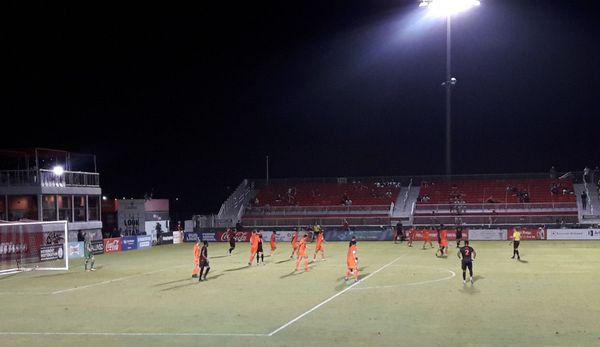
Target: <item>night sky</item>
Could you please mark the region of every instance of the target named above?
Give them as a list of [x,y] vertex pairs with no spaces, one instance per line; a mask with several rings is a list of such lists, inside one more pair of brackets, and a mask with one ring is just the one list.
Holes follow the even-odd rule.
[[[46,147],[96,153],[104,193],[110,197],[141,197],[152,190],[155,197],[181,198],[176,209],[184,214],[217,212],[221,202],[244,177],[265,177],[265,155],[271,158],[271,177],[284,177],[435,174],[444,173],[444,130],[445,26],[444,19],[426,19],[416,0],[263,1],[200,2],[198,7],[177,6],[168,2],[131,4],[98,2],[49,3],[16,2],[5,7],[2,43],[5,92],[2,98],[3,129],[0,148]],[[484,0],[482,6],[453,18],[453,75],[459,80],[453,95],[454,173],[542,172],[554,165],[560,171],[600,165],[600,47],[600,13],[590,1]]]

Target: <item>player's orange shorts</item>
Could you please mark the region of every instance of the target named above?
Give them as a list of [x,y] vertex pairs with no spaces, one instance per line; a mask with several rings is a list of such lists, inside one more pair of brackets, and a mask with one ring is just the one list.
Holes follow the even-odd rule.
[[257,253],[258,247],[251,247],[251,250],[250,248],[251,253]]
[[315,252],[318,252],[323,250],[323,248],[322,244],[317,244],[315,248]]
[[276,248],[276,243],[274,242],[270,242],[270,244],[271,250],[275,250]]

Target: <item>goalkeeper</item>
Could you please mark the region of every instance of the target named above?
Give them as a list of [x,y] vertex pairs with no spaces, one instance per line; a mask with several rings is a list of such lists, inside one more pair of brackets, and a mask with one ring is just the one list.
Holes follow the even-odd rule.
[[[85,271],[87,272],[91,271],[95,271],[94,262],[95,264],[95,259],[91,243],[88,239],[84,242],[84,246],[85,266]],[[91,263],[89,270],[88,267],[88,263]]]

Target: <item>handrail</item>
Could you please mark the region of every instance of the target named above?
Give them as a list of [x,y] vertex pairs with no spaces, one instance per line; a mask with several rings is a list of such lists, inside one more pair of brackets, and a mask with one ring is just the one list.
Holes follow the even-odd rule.
[[454,210],[458,208],[462,210],[496,211],[501,210],[509,210],[538,209],[572,209],[577,207],[576,202],[548,202],[544,203],[475,203],[453,204],[416,204],[416,211],[427,211]]

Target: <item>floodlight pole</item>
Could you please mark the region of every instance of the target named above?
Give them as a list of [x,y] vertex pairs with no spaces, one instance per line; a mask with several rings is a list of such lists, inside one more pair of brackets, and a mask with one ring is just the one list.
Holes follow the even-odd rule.
[[452,172],[451,159],[451,144],[452,146],[451,137],[451,91],[453,84],[451,81],[452,76],[451,75],[451,15],[447,15],[446,18],[446,61],[446,80],[445,84],[446,90],[446,159],[446,175],[450,177]]

